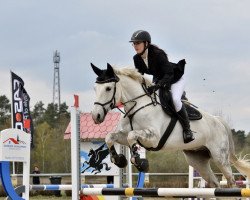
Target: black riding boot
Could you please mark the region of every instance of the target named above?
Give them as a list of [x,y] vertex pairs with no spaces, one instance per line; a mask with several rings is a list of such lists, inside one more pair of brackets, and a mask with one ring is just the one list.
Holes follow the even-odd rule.
[[193,135],[193,133],[190,129],[190,124],[187,112],[184,105],[182,105],[181,111],[177,112],[178,118],[183,128],[183,135],[184,143],[188,143],[194,140],[195,139]]

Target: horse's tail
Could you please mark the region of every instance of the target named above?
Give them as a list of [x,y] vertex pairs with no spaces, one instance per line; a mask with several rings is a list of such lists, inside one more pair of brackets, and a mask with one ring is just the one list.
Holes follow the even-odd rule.
[[234,154],[232,157],[232,162],[233,164],[240,173],[248,177],[250,177],[250,159],[245,158],[249,155],[246,155],[242,157],[240,156],[238,159]]
[[235,150],[233,138],[231,129],[230,128],[226,122],[221,118],[218,118],[225,127],[227,129],[229,142],[229,151],[230,161],[236,168],[240,173],[250,178],[250,159],[247,159],[248,154],[242,157],[237,158],[235,154]]

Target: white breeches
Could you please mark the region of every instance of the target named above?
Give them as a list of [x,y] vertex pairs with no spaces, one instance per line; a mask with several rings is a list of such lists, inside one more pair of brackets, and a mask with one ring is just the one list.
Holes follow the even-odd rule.
[[182,107],[182,105],[181,98],[184,91],[185,85],[185,79],[184,74],[177,82],[171,85],[171,91],[173,102],[176,112],[180,111]]

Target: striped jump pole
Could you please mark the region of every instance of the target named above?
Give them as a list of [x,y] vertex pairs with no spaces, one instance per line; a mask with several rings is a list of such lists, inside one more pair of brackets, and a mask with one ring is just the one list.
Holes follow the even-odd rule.
[[[48,190],[52,191],[65,190],[72,190],[72,185],[30,185],[30,190]],[[85,184],[81,185],[81,187],[82,189],[87,188],[114,188],[114,184]]]
[[[239,186],[243,185],[247,185],[250,184],[248,181],[240,180],[239,181],[235,181],[235,184]],[[220,181],[220,185],[222,186],[226,186],[227,185],[227,181]]]
[[203,198],[208,197],[206,198],[219,197],[250,197],[250,189],[238,188],[183,188],[83,188],[82,191],[83,195],[91,195],[124,196],[130,197],[134,196],[151,197],[162,197],[183,198]]

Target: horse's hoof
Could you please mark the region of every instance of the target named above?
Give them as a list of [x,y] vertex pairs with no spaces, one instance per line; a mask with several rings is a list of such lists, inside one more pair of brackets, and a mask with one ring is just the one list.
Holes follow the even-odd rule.
[[126,157],[122,154],[118,154],[117,156],[113,157],[114,161],[114,164],[118,166],[120,168],[125,168],[126,167],[128,162],[127,161]]
[[147,159],[138,159],[135,166],[140,172],[148,172],[149,170],[149,164]]

